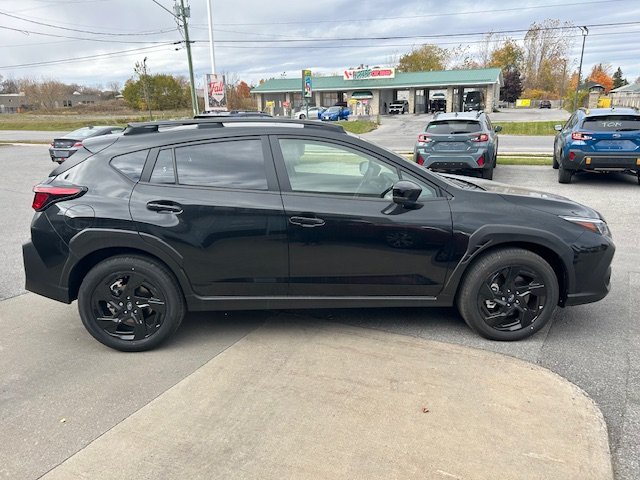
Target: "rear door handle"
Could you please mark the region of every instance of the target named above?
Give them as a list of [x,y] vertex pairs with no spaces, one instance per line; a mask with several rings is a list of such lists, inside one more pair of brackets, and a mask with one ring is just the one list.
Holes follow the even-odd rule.
[[170,202],[154,201],[156,202],[148,202],[146,206],[148,210],[155,211],[161,213],[175,213],[177,214],[182,213],[183,210],[182,206],[176,203]]
[[321,226],[325,225],[325,221],[319,218],[313,217],[306,217],[294,216],[289,218],[289,222],[292,224],[297,225],[308,228],[313,227]]

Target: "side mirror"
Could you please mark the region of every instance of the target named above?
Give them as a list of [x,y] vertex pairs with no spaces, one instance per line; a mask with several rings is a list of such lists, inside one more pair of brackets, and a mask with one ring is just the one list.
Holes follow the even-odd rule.
[[497,133],[501,131],[502,131],[502,126],[498,125],[499,126],[495,126],[494,131]]
[[406,180],[400,180],[393,185],[393,202],[409,209],[417,205],[417,201],[422,191],[421,187],[413,182]]
[[562,131],[563,127],[562,125],[558,124],[554,126],[554,130],[560,132],[558,131]]

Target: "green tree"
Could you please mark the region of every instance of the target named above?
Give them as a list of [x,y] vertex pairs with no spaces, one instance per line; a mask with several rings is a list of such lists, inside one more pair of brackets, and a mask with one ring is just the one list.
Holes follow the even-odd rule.
[[[166,110],[184,108],[189,107],[190,97],[190,91],[185,83],[184,79],[165,74],[156,74],[152,75],[142,76],[136,80],[132,79],[126,81],[122,94],[127,104],[132,108],[139,110],[153,109],[154,110]],[[148,102],[145,98],[145,81],[147,90]]]
[[401,56],[397,68],[399,72],[414,72],[421,71],[444,70],[449,58],[449,53],[447,50],[432,44],[426,44],[419,47],[415,48],[410,52]]
[[613,80],[613,89],[618,88],[629,84],[625,77],[623,79],[623,74],[621,69],[619,66],[612,76]]

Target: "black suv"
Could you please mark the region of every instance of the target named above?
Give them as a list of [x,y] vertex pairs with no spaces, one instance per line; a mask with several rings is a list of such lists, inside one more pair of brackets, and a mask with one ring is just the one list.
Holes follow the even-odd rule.
[[501,131],[501,126],[493,127],[489,118],[484,112],[455,112],[453,113],[439,113],[428,123],[423,133],[419,134],[414,149],[413,160],[419,164],[436,171],[454,171],[464,173],[478,173],[485,179],[493,179],[493,171],[497,164],[498,142],[497,132]]
[[214,118],[182,121],[130,124],[123,134],[87,140],[81,150],[34,189],[31,241],[23,246],[27,290],[64,302],[78,301],[80,316],[89,333],[104,344],[120,350],[137,351],[152,348],[175,332],[188,310],[448,306],[456,304],[466,322],[481,335],[496,340],[524,339],[544,326],[556,307],[597,301],[607,295],[614,247],[605,222],[596,211],[561,197],[475,180],[435,174],[390,152],[345,133],[342,127],[309,121],[256,118]]

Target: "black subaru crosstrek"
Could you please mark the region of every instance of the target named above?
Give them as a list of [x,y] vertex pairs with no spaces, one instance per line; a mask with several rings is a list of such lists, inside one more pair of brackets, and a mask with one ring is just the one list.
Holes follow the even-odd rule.
[[23,246],[27,290],[67,303],[77,299],[80,316],[89,333],[105,345],[119,350],[138,351],[153,348],[176,331],[187,311],[203,310],[372,307],[419,307],[456,305],[469,326],[485,337],[497,340],[519,340],[536,332],[549,321],[556,307],[599,301],[608,293],[614,245],[605,221],[596,211],[561,197],[480,180],[438,174],[344,132],[343,127],[305,121],[259,118],[212,118],[175,122],[130,124],[123,135],[101,137],[84,142],[83,148],[34,188],[31,240]]

